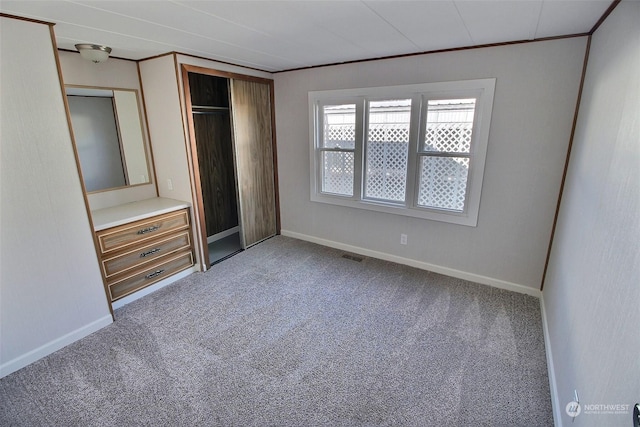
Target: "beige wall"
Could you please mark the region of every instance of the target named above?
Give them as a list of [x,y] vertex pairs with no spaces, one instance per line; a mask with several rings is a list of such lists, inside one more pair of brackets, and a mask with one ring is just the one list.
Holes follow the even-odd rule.
[[[145,119],[140,82],[138,75],[137,63],[133,61],[122,60],[110,57],[105,63],[95,64],[82,58],[78,53],[59,51],[60,60],[64,83],[71,85],[91,86],[105,88],[133,89],[137,91],[140,111],[142,114],[143,124]],[[88,196],[91,209],[99,209],[118,205],[134,201],[156,197],[155,178],[149,149],[147,151],[147,158],[151,180],[150,184],[93,193]],[[149,140],[146,124],[143,128],[145,140]]]
[[[556,424],[570,426],[632,426],[630,407],[640,400],[640,81],[640,3],[622,1],[593,35],[583,93],[564,193],[543,296],[543,304],[547,333],[547,350],[552,357],[549,368],[555,400],[554,404]],[[618,415],[599,415],[583,413],[572,422],[565,412],[565,406],[574,399],[574,390],[578,391],[583,412],[592,404],[612,404],[631,405],[626,413]]]
[[[576,103],[581,71],[586,47],[586,37],[575,38],[349,64],[275,74],[276,117],[282,221],[283,233],[492,285],[538,295],[541,281]],[[308,91],[422,83],[495,77],[497,79],[481,202],[477,227],[471,227],[311,202],[309,191],[309,149]],[[408,246],[400,245],[400,233],[408,234]]]
[[41,24],[1,17],[0,34],[1,45],[0,76],[0,139],[1,143],[0,176],[0,377],[8,374],[112,322],[101,277],[72,147],[49,27]]
[[[143,61],[139,64],[147,107],[150,133],[156,166],[156,171],[160,196],[185,201],[192,203],[191,188],[186,151],[185,135],[182,122],[181,102],[178,87],[173,54],[161,57]],[[173,189],[168,188],[167,180],[171,180]]]

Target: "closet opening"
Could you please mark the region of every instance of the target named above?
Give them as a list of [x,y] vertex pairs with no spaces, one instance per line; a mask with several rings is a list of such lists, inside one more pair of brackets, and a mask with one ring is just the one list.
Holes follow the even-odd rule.
[[277,180],[272,105],[273,80],[213,70],[182,63],[182,73],[190,141],[191,172],[193,177],[194,213],[197,217],[198,241],[201,251],[201,266],[205,271],[213,264],[276,234],[279,228],[276,184]]
[[238,201],[232,133],[232,120],[229,95],[229,79],[221,77],[189,72],[188,75],[191,92],[191,107],[198,161],[200,184],[205,220],[207,248],[210,266],[242,250],[242,244],[240,238],[240,224],[238,214]]

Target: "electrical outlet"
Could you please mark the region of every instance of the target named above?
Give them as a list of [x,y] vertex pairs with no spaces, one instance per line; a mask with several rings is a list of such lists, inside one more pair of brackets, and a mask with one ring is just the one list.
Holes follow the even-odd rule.
[[172,191],[173,189],[173,184],[171,179],[167,179],[167,187],[169,191]]
[[407,245],[407,234],[401,234],[400,237],[400,243],[403,245]]

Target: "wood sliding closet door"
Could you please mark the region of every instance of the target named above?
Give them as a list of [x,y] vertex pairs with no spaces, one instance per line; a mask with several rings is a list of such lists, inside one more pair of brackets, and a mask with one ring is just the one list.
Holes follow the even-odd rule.
[[236,159],[236,165],[241,221],[241,232],[245,248],[276,234],[276,218],[272,138],[270,88],[267,84],[243,80],[231,79],[231,99]]

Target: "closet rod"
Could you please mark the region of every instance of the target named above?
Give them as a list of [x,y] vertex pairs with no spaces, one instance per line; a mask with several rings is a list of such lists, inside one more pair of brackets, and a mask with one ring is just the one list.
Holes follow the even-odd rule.
[[193,114],[210,115],[220,114],[224,114],[230,112],[227,110],[222,110],[218,111],[192,111]]
[[193,105],[192,104],[192,109],[203,110],[209,111],[220,110],[226,111],[229,110],[229,107],[213,106]]

